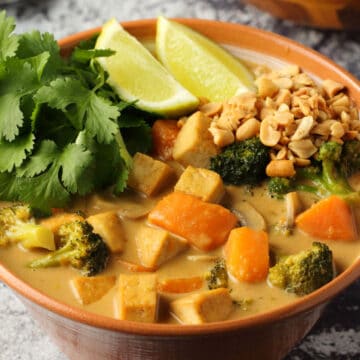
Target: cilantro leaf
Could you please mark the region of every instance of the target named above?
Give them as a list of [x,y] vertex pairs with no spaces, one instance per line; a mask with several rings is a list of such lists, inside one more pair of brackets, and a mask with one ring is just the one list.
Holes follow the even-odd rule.
[[66,77],[62,78],[60,77],[53,81],[47,86],[42,86],[37,92],[34,97],[38,104],[46,103],[49,107],[60,110],[65,111],[67,107],[71,104],[75,104],[81,101],[88,94],[88,90],[84,87],[80,81],[70,77]]
[[21,108],[21,98],[34,92],[39,87],[38,70],[33,67],[31,63],[13,58],[6,60],[6,69],[4,74],[0,81],[0,142],[5,138],[8,142],[14,140],[19,134],[19,129],[23,124],[23,114]]
[[78,193],[81,195],[85,194],[91,191],[93,188],[92,184],[87,181],[88,179],[85,177],[83,175],[91,163],[93,159],[93,157],[90,151],[84,149],[81,145],[75,144],[68,144],[64,149],[61,155],[58,160],[58,163],[62,168],[61,180],[69,192],[74,193]]
[[51,207],[64,207],[70,202],[70,193],[64,188],[59,179],[59,167],[54,163],[47,171],[38,176],[30,178],[15,178],[20,184],[15,188],[19,199],[24,202],[31,204],[31,206],[45,213],[50,213]]
[[50,56],[48,52],[45,52],[27,59],[27,62],[31,65],[33,69],[36,73],[39,81],[40,81],[44,72],[46,66],[47,66],[49,59]]
[[[50,85],[40,88],[35,97],[37,103],[47,103],[47,106],[67,112],[68,117],[74,126],[79,130],[86,129],[89,134],[97,139],[101,143],[110,143],[114,138],[114,136],[118,130],[118,125],[113,121],[116,120],[119,114],[117,107],[113,105],[107,100],[97,95],[91,90],[85,88],[79,80],[68,77],[54,80]],[[75,109],[67,109],[72,104],[76,106]]]
[[[79,144],[69,144],[61,151],[53,141],[45,140],[40,145],[38,149],[26,164],[17,170],[18,189],[19,197],[23,201],[29,202],[33,207],[47,213],[51,207],[65,206],[70,199],[70,194],[73,193],[85,194],[92,190],[93,186],[84,175],[88,169],[93,159],[92,154]],[[33,187],[37,187],[33,191],[29,190]],[[28,196],[28,191],[33,194]]]
[[54,77],[63,64],[63,60],[61,59],[59,46],[52,34],[46,33],[41,34],[39,31],[32,31],[32,32],[23,34],[19,36],[18,43],[18,48],[15,54],[21,59],[26,59],[38,56],[46,53],[49,59],[44,69],[44,76],[46,79],[50,79]]
[[12,33],[15,28],[15,23],[14,18],[10,17],[6,17],[6,11],[1,11],[0,14],[0,61],[3,61],[10,57],[14,56],[18,46],[18,36]]
[[74,51],[77,49],[81,49],[85,50],[94,49],[96,44],[97,38],[98,40],[99,33],[96,33],[90,38],[89,39],[80,41],[76,48],[75,47]]
[[0,199],[27,202],[33,207],[44,212],[50,212],[51,207],[62,207],[68,204],[73,194],[85,194],[91,191],[113,185],[116,193],[120,193],[126,188],[127,180],[132,164],[131,154],[137,151],[147,152],[151,145],[149,121],[152,115],[139,111],[136,107],[136,102],[129,103],[121,100],[114,90],[106,83],[108,75],[94,58],[114,55],[112,50],[94,50],[96,37],[79,44],[69,59],[65,60],[61,58],[59,47],[52,35],[36,31],[20,35],[12,35],[15,26],[13,18],[7,18],[5,12],[0,12]]
[[9,58],[5,63],[5,70],[2,77],[0,79],[0,95],[3,95],[7,93],[14,93],[22,96],[33,92],[37,90],[40,84],[38,76],[39,69],[35,67],[34,68],[35,64],[41,64],[43,60],[41,62],[37,61],[29,60],[28,59],[24,60],[15,58]]
[[143,126],[126,128],[122,128],[122,134],[125,140],[126,147],[129,153],[133,155],[137,152],[148,153],[151,149],[152,145],[152,141],[151,128],[146,122]]
[[3,172],[4,173],[0,173],[0,198],[1,200],[10,201],[18,201],[19,199],[19,195],[18,191],[19,185],[19,179],[15,177],[13,173]]
[[27,134],[17,137],[14,141],[10,142],[4,141],[0,142],[0,172],[11,172],[15,167],[19,167],[23,162],[26,158],[28,153],[33,149],[35,136],[32,134]]
[[134,107],[135,103],[127,103],[122,101],[120,107],[123,109],[119,118],[118,119],[118,124],[122,134],[125,141],[125,145],[127,148],[129,153],[133,155],[137,152],[141,152],[146,153],[151,149],[152,145],[152,141],[151,128],[149,124],[145,119],[146,117],[151,119],[151,114],[145,113],[139,110]]
[[18,169],[17,170],[17,176],[22,177],[33,177],[45,171],[54,160],[56,158],[58,151],[56,144],[52,141],[48,140],[45,140],[41,142],[39,147],[35,153],[30,157],[29,161]]
[[[93,183],[96,188],[103,188],[111,185],[115,183],[121,171],[121,164],[122,160],[118,143],[115,140],[108,144],[98,144],[86,130],[80,132],[76,140],[76,144],[80,145],[91,152],[93,155],[93,160],[89,167],[89,170],[86,175],[89,182]],[[129,155],[130,160],[131,162],[131,157]]]
[[114,140],[114,136],[118,131],[118,125],[112,120],[116,120],[119,115],[119,112],[116,106],[112,105],[110,102],[103,98],[98,96],[94,93],[91,93],[88,99],[87,110],[87,119],[85,125],[86,130],[101,143],[109,143]]
[[135,105],[137,101],[136,100],[132,102],[128,102],[123,100],[120,100],[120,101],[117,105],[120,112],[121,112],[126,109]]
[[134,114],[131,112],[127,111],[123,111],[122,113],[121,111],[121,115],[118,120],[119,128],[130,128],[149,125],[148,124],[144,119],[142,116]]
[[20,109],[20,100],[21,96],[18,94],[11,93],[0,96],[0,139],[4,138],[11,141],[17,136],[19,132],[18,128],[23,124],[23,115]]
[[130,171],[130,167],[127,166],[124,161],[120,161],[122,162],[119,165],[119,170],[117,178],[115,183],[114,192],[117,195],[121,194],[126,188],[127,187],[127,183]]

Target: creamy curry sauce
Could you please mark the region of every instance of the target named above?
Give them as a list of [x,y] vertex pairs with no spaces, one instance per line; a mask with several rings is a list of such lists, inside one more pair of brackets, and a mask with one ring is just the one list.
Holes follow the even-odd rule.
[[[111,289],[102,299],[92,304],[85,306],[79,304],[70,285],[70,280],[80,274],[70,267],[64,267],[30,270],[25,265],[30,261],[44,254],[40,251],[29,251],[22,249],[18,246],[10,246],[0,249],[0,261],[21,278],[35,288],[64,303],[82,308],[95,313],[116,318],[114,302],[116,291],[116,286]],[[109,195],[94,195],[75,201],[74,208],[84,211],[86,215],[90,215],[116,209],[121,216],[127,239],[125,252],[120,255],[113,255],[106,269],[102,274],[112,274],[117,275],[130,272],[118,261],[119,258],[138,263],[134,238],[136,230],[140,224],[146,221],[146,215],[139,219],[130,219],[141,215],[145,215],[165,193],[147,199],[130,191],[117,198]],[[249,192],[247,188],[231,186],[227,188],[226,202],[235,208],[238,201],[247,201],[255,207],[265,218],[269,235],[270,247],[275,253],[286,254],[295,253],[304,249],[309,248],[315,239],[301,233],[295,229],[292,235],[286,236],[273,228],[285,214],[285,201],[271,198],[268,194],[266,188],[256,188]],[[267,282],[252,283],[238,282],[230,279],[231,296],[235,300],[253,299],[246,307],[236,306],[229,319],[240,318],[267,311],[295,301],[298,297],[281,289],[269,286]],[[213,262],[202,260],[189,260],[188,255],[205,254],[195,249],[190,249],[162,265],[157,271],[159,280],[175,277],[183,277],[202,276],[213,266]],[[360,253],[360,241],[324,241],[332,249],[338,274],[353,263]],[[177,321],[169,315],[166,305],[167,301],[187,294],[172,295],[162,294],[159,318],[159,322],[173,323]],[[308,206],[313,202],[312,198],[301,193],[302,201]],[[222,255],[222,247],[206,254]],[[360,209],[354,210],[357,223],[360,224]],[[197,291],[208,289],[205,281],[203,288]]]

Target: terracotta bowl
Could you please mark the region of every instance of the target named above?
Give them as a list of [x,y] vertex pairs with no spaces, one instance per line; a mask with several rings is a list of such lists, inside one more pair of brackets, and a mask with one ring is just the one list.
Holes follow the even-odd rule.
[[270,13],[275,16],[280,18],[294,21],[300,24],[308,25],[316,27],[332,29],[360,30],[360,0],[265,0],[243,0],[243,2],[251,4],[262,10]]
[[[319,318],[328,300],[344,289],[360,276],[360,256],[357,261],[330,283],[317,291],[289,305],[261,314],[243,319],[193,326],[187,326],[160,324],[147,324],[121,321],[97,315],[67,305],[53,299],[31,287],[6,268],[0,264],[0,279],[13,288],[33,316],[41,324],[45,331],[70,359],[108,360],[112,359],[131,360],[161,359],[165,360],[204,359],[208,360],[253,359],[279,360],[287,354],[295,344],[303,338]],[[248,27],[233,24],[202,20],[188,19],[180,21],[203,33],[211,38],[250,59],[270,63],[276,66],[284,62],[297,63],[306,71],[321,78],[329,77],[346,85],[352,98],[360,105],[360,91],[359,82],[347,72],[321,55],[301,45],[280,36]],[[123,23],[125,28],[139,38],[149,40],[155,36],[155,19]],[[68,37],[60,41],[64,54],[69,53],[74,45],[96,33],[100,29],[94,29]]]

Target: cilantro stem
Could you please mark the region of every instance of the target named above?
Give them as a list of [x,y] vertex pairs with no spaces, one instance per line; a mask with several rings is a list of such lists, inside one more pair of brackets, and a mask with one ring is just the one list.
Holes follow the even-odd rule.
[[133,160],[126,147],[125,143],[121,134],[120,129],[115,136],[116,141],[119,147],[120,153],[121,158],[125,161],[126,166],[128,170],[130,170],[132,166]]

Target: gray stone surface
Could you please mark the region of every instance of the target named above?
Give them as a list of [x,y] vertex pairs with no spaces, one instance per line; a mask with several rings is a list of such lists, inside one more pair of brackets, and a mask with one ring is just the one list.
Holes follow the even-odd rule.
[[[360,79],[360,33],[333,32],[308,29],[275,19],[250,7],[240,4],[238,0],[127,0],[53,0],[35,1],[25,0],[17,5],[7,7],[8,13],[16,17],[19,32],[27,31],[35,28],[54,33],[57,38],[99,25],[114,15],[118,20],[129,20],[155,17],[160,14],[172,17],[198,17],[246,24],[282,34],[313,48],[321,52],[352,72],[356,77]],[[289,354],[286,360],[311,360],[315,359],[360,360],[360,280],[332,302],[319,322],[306,338]],[[66,360],[37,325],[29,316],[23,306],[5,285],[0,283],[0,360]]]

